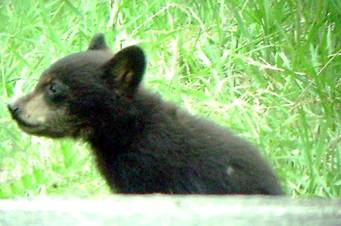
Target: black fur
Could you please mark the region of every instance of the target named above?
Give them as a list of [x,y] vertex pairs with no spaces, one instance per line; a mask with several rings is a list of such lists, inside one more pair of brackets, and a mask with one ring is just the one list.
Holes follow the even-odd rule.
[[100,33],[99,33],[95,35],[91,41],[89,46],[88,49],[89,50],[99,50],[108,49],[108,46],[106,44],[104,34]]
[[279,195],[282,191],[275,175],[253,146],[233,134],[228,130],[218,126],[209,121],[192,116],[173,105],[165,102],[159,97],[143,89],[140,85],[145,68],[145,59],[142,50],[135,46],[124,49],[112,57],[111,53],[107,50],[103,35],[96,36],[91,43],[88,51],[72,55],[57,62],[48,69],[44,74],[53,74],[60,81],[68,87],[69,92],[63,104],[67,111],[77,123],[73,122],[77,128],[70,134],[75,137],[81,137],[90,143],[95,154],[98,166],[112,190],[121,193],[153,193],[186,194],[254,194]]

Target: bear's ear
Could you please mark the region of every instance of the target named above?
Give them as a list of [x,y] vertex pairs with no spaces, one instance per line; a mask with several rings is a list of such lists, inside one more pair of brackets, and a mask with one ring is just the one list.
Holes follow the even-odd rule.
[[123,91],[134,91],[138,86],[142,80],[146,65],[146,61],[144,53],[142,49],[136,46],[132,46],[125,48],[120,51],[114,55],[112,59],[111,59],[104,65],[105,73],[106,78],[109,76],[117,89]]
[[89,45],[88,50],[96,50],[107,49],[108,47],[106,43],[105,38],[103,33],[98,33],[96,34],[95,34],[91,41]]

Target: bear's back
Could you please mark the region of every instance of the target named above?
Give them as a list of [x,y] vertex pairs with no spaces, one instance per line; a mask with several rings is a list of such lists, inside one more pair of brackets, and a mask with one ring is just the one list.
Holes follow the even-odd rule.
[[113,165],[115,165],[113,174],[117,177],[113,182],[122,192],[145,193],[159,192],[164,193],[193,193],[216,194],[234,193],[249,194],[281,194],[281,189],[274,174],[257,152],[253,146],[233,134],[227,129],[219,126],[207,120],[195,117],[171,104],[163,102],[159,97],[143,91],[140,95],[139,108],[144,108],[143,129],[136,135],[127,149],[121,152]]

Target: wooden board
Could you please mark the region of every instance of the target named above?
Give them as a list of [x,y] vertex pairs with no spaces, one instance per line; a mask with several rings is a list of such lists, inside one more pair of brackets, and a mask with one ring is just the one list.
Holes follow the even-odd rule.
[[285,197],[239,196],[176,196],[154,195],[133,196],[123,195],[115,195],[105,198],[93,200],[57,199],[44,198],[28,200],[0,200],[0,226],[11,226],[70,225],[74,226],[95,225],[127,225],[131,226],[152,225],[208,226],[236,225],[255,226],[261,225],[318,226],[341,226],[341,200],[319,199],[292,199]]

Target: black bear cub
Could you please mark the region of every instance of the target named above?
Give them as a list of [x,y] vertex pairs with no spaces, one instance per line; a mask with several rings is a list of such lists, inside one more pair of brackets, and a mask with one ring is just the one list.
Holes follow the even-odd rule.
[[44,72],[34,90],[29,94],[8,105],[8,109],[20,128],[30,134],[55,138],[71,137],[84,139],[91,144],[100,171],[113,191],[125,193],[210,194],[255,194],[278,195],[283,193],[274,173],[255,148],[229,131],[206,120],[196,118],[181,110],[172,104],[166,103],[158,96],[145,90],[141,84],[146,65],[145,56],[142,50],[135,45],[123,49],[114,55],[107,46],[103,34],[95,35],[86,51],[70,55],[57,61]]

